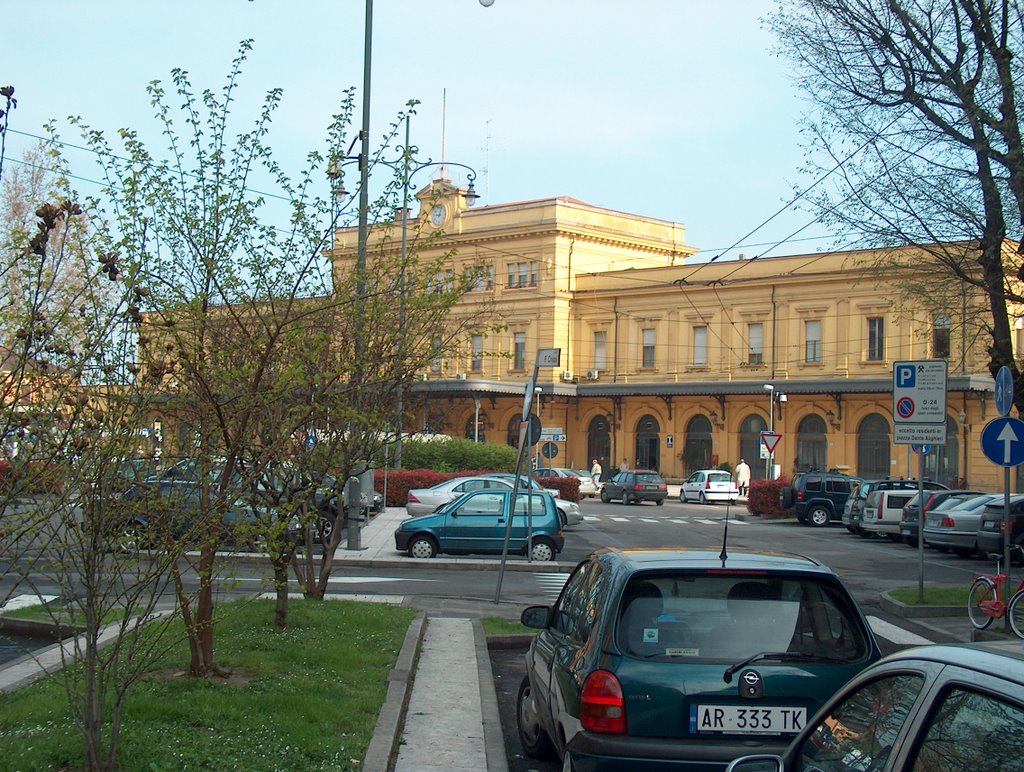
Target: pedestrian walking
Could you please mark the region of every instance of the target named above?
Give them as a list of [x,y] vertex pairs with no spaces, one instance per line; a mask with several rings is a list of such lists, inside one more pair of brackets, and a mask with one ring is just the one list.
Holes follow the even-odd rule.
[[735,468],[735,476],[740,495],[746,498],[749,488],[751,470],[749,466],[742,457]]
[[592,462],[592,466],[590,470],[591,475],[595,483],[600,482],[603,470],[601,464],[600,466],[599,460],[595,458]]

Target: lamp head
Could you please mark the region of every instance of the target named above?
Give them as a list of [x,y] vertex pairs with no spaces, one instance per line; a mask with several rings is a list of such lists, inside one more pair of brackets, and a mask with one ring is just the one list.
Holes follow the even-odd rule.
[[778,394],[776,399],[780,402],[784,403],[788,401],[788,396],[785,394]]
[[763,384],[763,389],[770,392],[774,390],[774,385],[770,384]]
[[480,5],[486,8],[492,6],[494,1],[495,0],[479,0]]

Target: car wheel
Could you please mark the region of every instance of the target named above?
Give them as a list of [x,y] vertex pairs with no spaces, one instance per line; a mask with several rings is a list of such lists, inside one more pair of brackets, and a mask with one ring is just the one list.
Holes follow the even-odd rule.
[[664,502],[664,500],[662,499],[657,499],[655,503],[656,503],[657,506],[663,506]]
[[531,548],[530,555],[532,560],[537,561],[546,562],[554,560],[555,554],[555,549],[553,544],[549,541],[545,539],[534,540]]
[[550,760],[556,758],[554,745],[540,722],[540,717],[536,701],[532,692],[532,687],[528,677],[524,677],[520,686],[517,701],[517,730],[521,744],[527,756],[540,760]]
[[600,494],[600,498],[603,503],[609,503],[610,499],[605,489],[602,487]]
[[702,505],[706,505],[709,503],[708,502],[704,493],[700,491],[698,498],[699,503]]
[[335,522],[333,518],[326,516],[320,516],[318,523],[319,536],[323,545],[328,545],[332,537],[334,529]]
[[416,536],[410,543],[408,549],[408,553],[411,557],[421,559],[430,559],[436,556],[438,549],[433,539],[427,536]]
[[265,535],[258,535],[249,539],[247,546],[251,552],[255,553],[266,554],[269,550],[269,541]]
[[679,501],[682,503],[688,503],[688,498],[687,500],[685,489],[681,489],[679,495]]
[[631,500],[629,496],[629,494],[624,491],[622,495],[622,499],[621,500],[623,505],[627,505],[631,504]]
[[828,525],[830,521],[830,513],[827,508],[821,506],[817,506],[808,511],[808,520],[811,525],[817,527],[823,527]]
[[134,523],[130,523],[122,526],[115,540],[115,544],[117,551],[125,554],[132,554],[143,548],[144,538],[144,528],[140,524]]

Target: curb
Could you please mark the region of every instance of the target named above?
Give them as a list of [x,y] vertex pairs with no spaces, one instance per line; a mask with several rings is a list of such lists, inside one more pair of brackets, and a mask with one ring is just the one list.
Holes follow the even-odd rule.
[[880,594],[880,606],[882,610],[906,619],[937,617],[947,617],[966,616],[967,612],[966,608],[962,606],[943,606],[933,605],[929,606],[909,605],[892,598],[889,590]]
[[362,768],[368,772],[387,772],[392,769],[397,753],[400,736],[419,652],[426,625],[426,613],[420,612],[410,625],[394,668],[389,675],[387,694],[377,720],[372,738],[363,761]]
[[487,772],[508,772],[508,763],[493,674],[489,653],[489,641],[480,619],[475,617],[473,624],[481,702],[483,731],[487,766]]

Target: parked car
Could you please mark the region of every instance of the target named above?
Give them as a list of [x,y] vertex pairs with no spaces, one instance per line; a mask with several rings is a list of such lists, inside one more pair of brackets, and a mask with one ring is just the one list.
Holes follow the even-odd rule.
[[[899,532],[901,539],[907,544],[917,547],[919,540],[920,512],[919,501],[920,497],[919,492],[907,502],[902,511]],[[951,500],[958,503],[983,495],[983,491],[961,490],[934,490],[925,492],[925,515],[944,503]]]
[[1024,652],[1018,642],[992,642],[980,644],[933,645],[902,650],[874,664],[845,685],[778,756],[755,755],[737,759],[728,766],[728,772],[785,772],[789,770],[871,770],[879,772],[902,770],[941,770],[945,772],[972,772],[976,770],[1024,771],[1024,758],[1021,754],[1021,728],[1024,724]]
[[[514,476],[494,474],[471,477],[459,477],[448,480],[426,489],[412,489],[408,491],[406,510],[409,515],[417,516],[433,512],[440,506],[453,500],[465,493],[477,490],[491,489],[512,490]],[[556,504],[563,517],[563,525],[576,525],[584,519],[577,503],[558,498],[557,492],[546,489],[537,481],[524,476],[520,480],[520,485],[524,491],[528,488],[534,491],[546,491],[556,499]]]
[[[900,528],[903,507],[915,496],[919,486],[916,480],[903,481],[914,487],[879,488],[870,492],[865,502],[860,527],[860,535],[867,537],[884,534],[894,541],[901,541]],[[926,492],[934,490],[949,490],[946,486],[932,481],[924,480],[923,487]]]
[[863,511],[868,497],[872,491],[887,489],[896,490],[917,489],[917,481],[913,479],[884,478],[879,480],[861,480],[851,493],[847,501],[850,506],[845,506],[842,519],[843,524],[850,533],[864,535],[862,531]]
[[789,486],[784,486],[780,492],[780,503],[783,508],[794,514],[801,523],[822,527],[841,518],[846,501],[859,482],[859,479],[837,472],[810,471],[797,473],[793,478]]
[[[511,510],[512,488],[502,490],[487,489],[470,492],[443,506],[436,512],[402,521],[394,535],[396,548],[415,558],[433,558],[437,553],[460,554],[501,554],[504,546],[507,525]],[[532,560],[551,561],[564,545],[561,516],[554,499],[548,492],[534,492],[515,496],[515,511],[509,541],[509,552],[526,554],[528,549]]]
[[881,656],[870,628],[847,588],[829,568],[810,558],[778,552],[766,553],[736,549],[723,558],[718,548],[628,549],[605,548],[592,553],[574,569],[554,606],[532,606],[522,611],[522,624],[539,630],[526,654],[526,673],[518,693],[517,726],[523,749],[530,758],[563,757],[563,769],[667,769],[686,761],[701,769],[720,768],[748,748],[780,754],[789,740],[844,682]]
[[574,477],[580,480],[579,491],[580,497],[595,497],[597,494],[597,485],[593,477],[589,471],[566,468],[543,467],[534,471],[534,477],[542,480],[546,478],[559,477]]
[[985,507],[990,502],[1003,499],[1002,494],[984,494],[962,501],[948,500],[927,513],[924,531],[925,541],[928,546],[948,550],[961,557],[970,557],[978,552],[977,533]]
[[[982,513],[980,522],[976,537],[978,551],[983,555],[994,553],[1002,554],[1004,550],[1003,532],[1004,534],[1005,495],[1000,495],[986,505]],[[1011,533],[1011,544],[1024,545],[1024,494],[1017,494],[1010,497]]]
[[702,504],[706,504],[721,501],[735,504],[739,496],[739,490],[730,472],[722,470],[700,470],[694,472],[682,483],[679,496],[679,500],[684,503],[688,502],[691,498]]
[[601,501],[606,503],[619,498],[623,504],[638,503],[644,501],[654,501],[658,506],[662,506],[668,494],[667,484],[657,472],[650,470],[633,470],[619,471],[610,479],[603,483],[600,495]]

